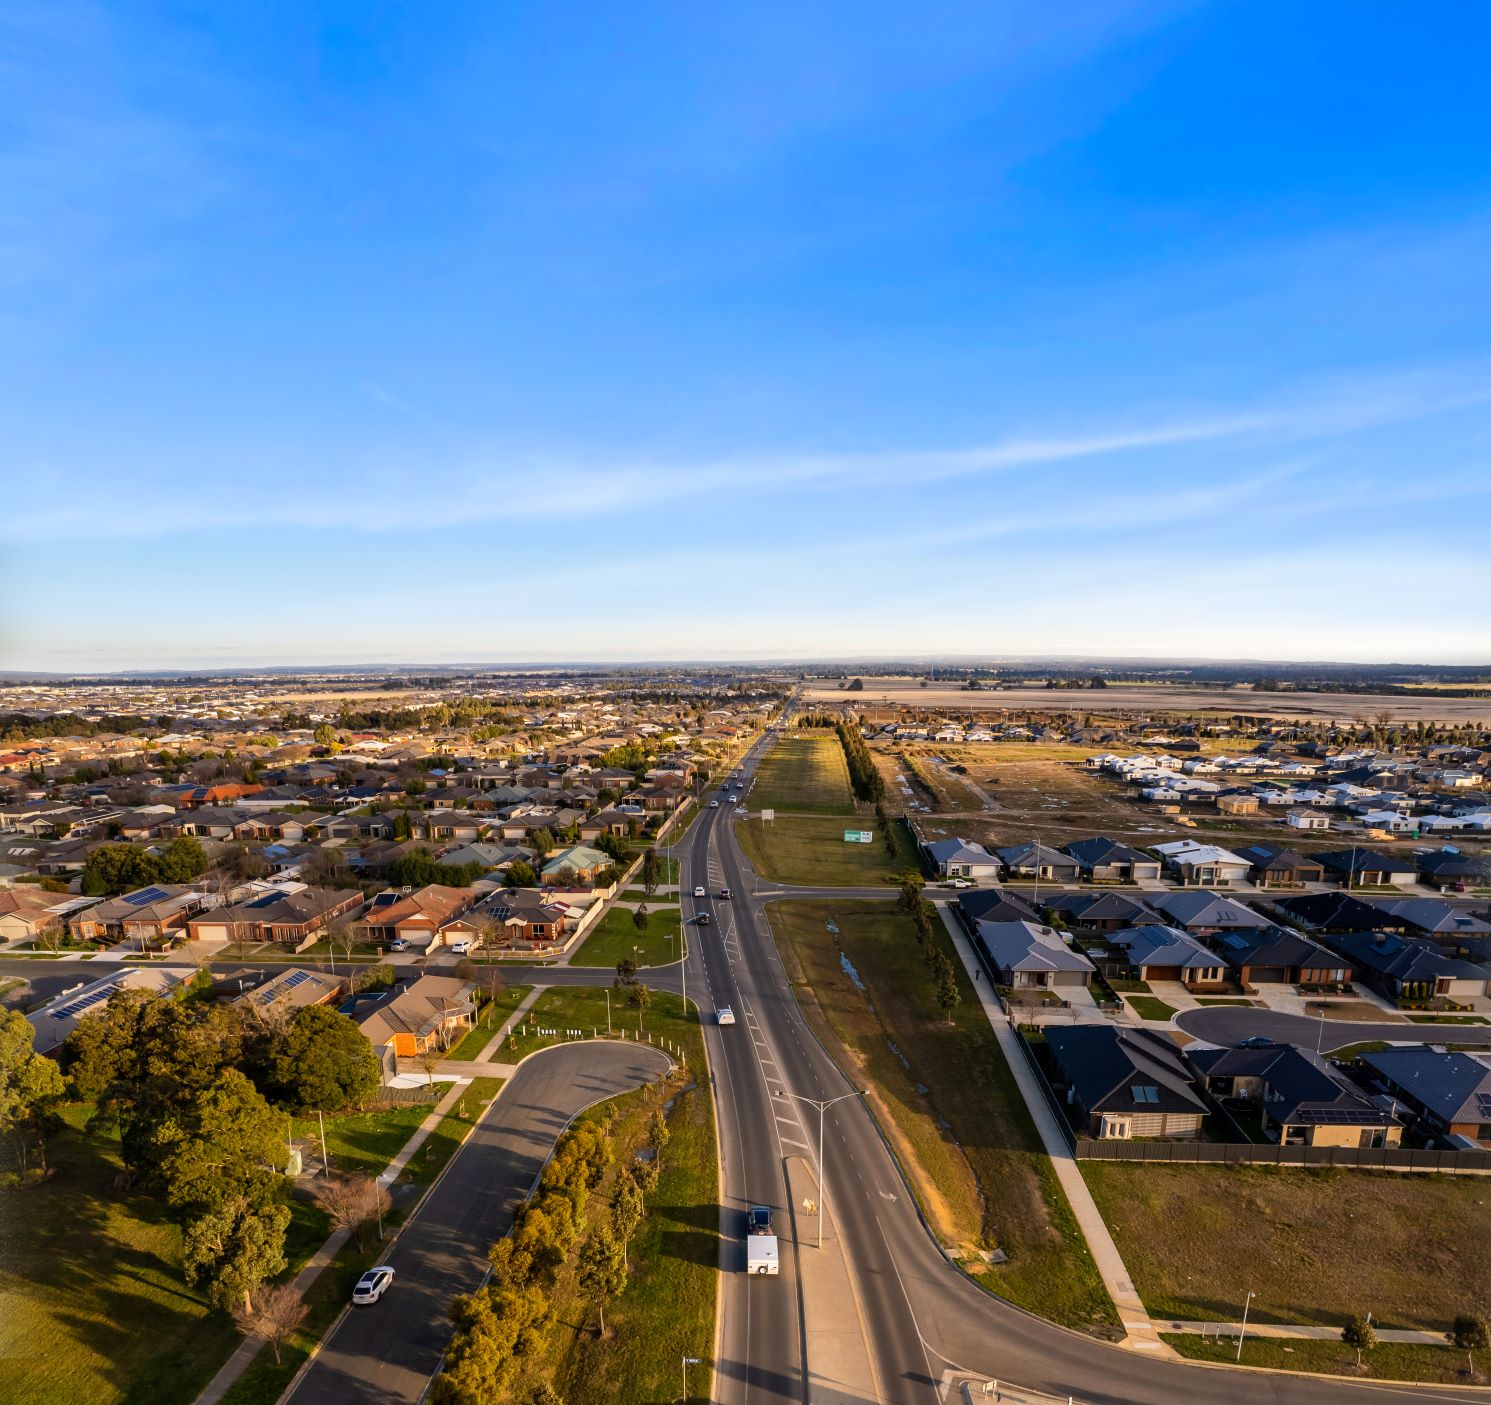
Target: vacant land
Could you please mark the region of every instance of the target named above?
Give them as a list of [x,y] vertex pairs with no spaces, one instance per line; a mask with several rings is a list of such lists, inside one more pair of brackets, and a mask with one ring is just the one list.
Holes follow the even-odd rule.
[[1273,1168],[1084,1163],[1082,1169],[1141,1295],[1155,1317],[1233,1322],[1249,1289],[1255,1292],[1250,1314],[1263,1321],[1339,1327],[1353,1314],[1370,1312],[1378,1325],[1444,1332],[1455,1315],[1491,1302],[1491,1259],[1474,1247],[1491,1243],[1491,1199],[1483,1179]]
[[[935,1004],[933,986],[910,920],[887,903],[804,901],[771,904],[770,918],[798,997],[809,1018],[846,1068],[860,1071],[872,1088],[871,1107],[902,1162],[937,1233],[981,1283],[1014,1302],[1069,1326],[1102,1332],[1114,1323],[1113,1311],[995,1038],[940,924],[934,922],[934,939],[955,962],[962,1000],[950,1025]],[[988,1266],[980,1252],[998,1248],[1010,1256],[1007,1264]],[[831,917],[840,929],[837,939],[824,925]]]
[[856,812],[842,745],[833,732],[811,732],[785,734],[760,762],[748,801],[751,810],[766,808],[780,811],[850,816]]
[[[737,834],[754,868],[763,879],[797,885],[834,886],[859,886],[882,883],[909,870],[920,872],[920,859],[905,827],[897,821],[891,831],[897,848],[893,857],[886,849],[883,832],[871,816],[859,821],[797,815],[764,822],[757,817],[738,822]],[[872,844],[845,843],[845,829],[857,829],[861,824],[875,833]]]
[[1348,721],[1390,712],[1394,721],[1486,722],[1491,719],[1491,698],[1413,697],[1341,693],[1256,692],[1249,686],[1221,687],[1127,684],[1097,690],[1018,687],[970,692],[958,687],[921,687],[918,679],[906,677],[867,677],[862,692],[847,696],[834,679],[805,685],[803,704],[851,702],[857,709],[873,708],[884,704],[960,716],[972,713],[1046,713],[1062,711],[1102,718],[1169,713],[1227,718],[1237,714],[1284,718]]
[[635,924],[633,910],[614,906],[592,930],[572,958],[572,964],[583,966],[614,966],[623,959],[633,959],[640,966],[655,966],[677,960],[680,954],[680,908],[676,906],[653,906],[655,899],[641,902],[647,908],[648,918],[646,929],[639,932]]

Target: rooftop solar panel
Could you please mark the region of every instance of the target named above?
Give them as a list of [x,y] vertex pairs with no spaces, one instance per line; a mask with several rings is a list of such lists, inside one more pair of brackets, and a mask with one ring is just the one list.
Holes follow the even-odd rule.
[[152,886],[127,896],[127,901],[134,906],[144,905],[158,901],[170,895],[163,889]]

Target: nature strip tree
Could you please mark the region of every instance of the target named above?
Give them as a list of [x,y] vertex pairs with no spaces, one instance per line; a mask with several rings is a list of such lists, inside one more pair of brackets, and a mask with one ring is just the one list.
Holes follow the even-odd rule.
[[1376,1331],[1368,1319],[1361,1316],[1353,1316],[1341,1330],[1341,1341],[1356,1350],[1355,1366],[1361,1369],[1363,1352],[1372,1349],[1377,1343]]
[[243,1335],[270,1345],[277,1365],[281,1363],[281,1347],[299,1328],[305,1320],[308,1310],[302,1295],[289,1284],[260,1286],[251,1293],[247,1302],[235,1305],[232,1314],[235,1325]]
[[335,1228],[345,1230],[354,1235],[360,1247],[364,1245],[368,1226],[377,1223],[381,1226],[382,1220],[392,1207],[392,1199],[387,1189],[375,1178],[363,1176],[340,1177],[333,1176],[317,1179],[312,1188],[312,1196]]
[[582,1291],[595,1302],[598,1312],[600,1337],[605,1337],[604,1307],[607,1301],[624,1290],[627,1274],[624,1247],[609,1225],[603,1224],[593,1231],[582,1245],[577,1266],[577,1281]]
[[1472,1312],[1455,1316],[1448,1338],[1451,1344],[1466,1352],[1467,1358],[1467,1373],[1473,1382],[1477,1379],[1474,1361],[1474,1352],[1491,1348],[1491,1326],[1484,1317]]

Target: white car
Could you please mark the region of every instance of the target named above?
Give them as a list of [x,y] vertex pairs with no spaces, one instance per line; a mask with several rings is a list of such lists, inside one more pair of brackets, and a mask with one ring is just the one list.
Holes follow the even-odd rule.
[[709,801],[709,808],[719,808],[719,802],[717,799]]
[[369,1305],[377,1302],[391,1285],[395,1277],[395,1270],[387,1266],[380,1266],[368,1270],[358,1281],[353,1290],[352,1301],[354,1305]]
[[693,891],[694,898],[704,898],[707,896],[706,889],[703,885],[696,885]]
[[718,1025],[723,1026],[733,1026],[736,1022],[732,1007],[726,1007],[717,1008],[716,1015],[716,1020]]
[[459,938],[448,943],[448,949],[453,953],[461,955],[469,954],[471,947],[471,941],[467,938]]
[[963,878],[953,878],[946,881],[945,887],[957,889],[962,889],[971,888],[975,886],[970,880]]

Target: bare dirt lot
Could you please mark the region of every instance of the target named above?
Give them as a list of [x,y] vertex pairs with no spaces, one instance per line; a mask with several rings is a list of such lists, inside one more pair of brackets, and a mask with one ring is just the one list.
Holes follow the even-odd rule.
[[1026,687],[971,692],[955,687],[920,687],[917,678],[868,677],[861,692],[846,694],[834,679],[805,685],[804,703],[853,701],[858,706],[888,704],[957,714],[1044,711],[1067,711],[1100,715],[1173,713],[1229,716],[1235,714],[1348,722],[1390,711],[1394,721],[1491,722],[1491,698],[1406,697],[1340,693],[1260,693],[1245,685],[1232,688],[1153,685],[1118,685],[1099,690]]

